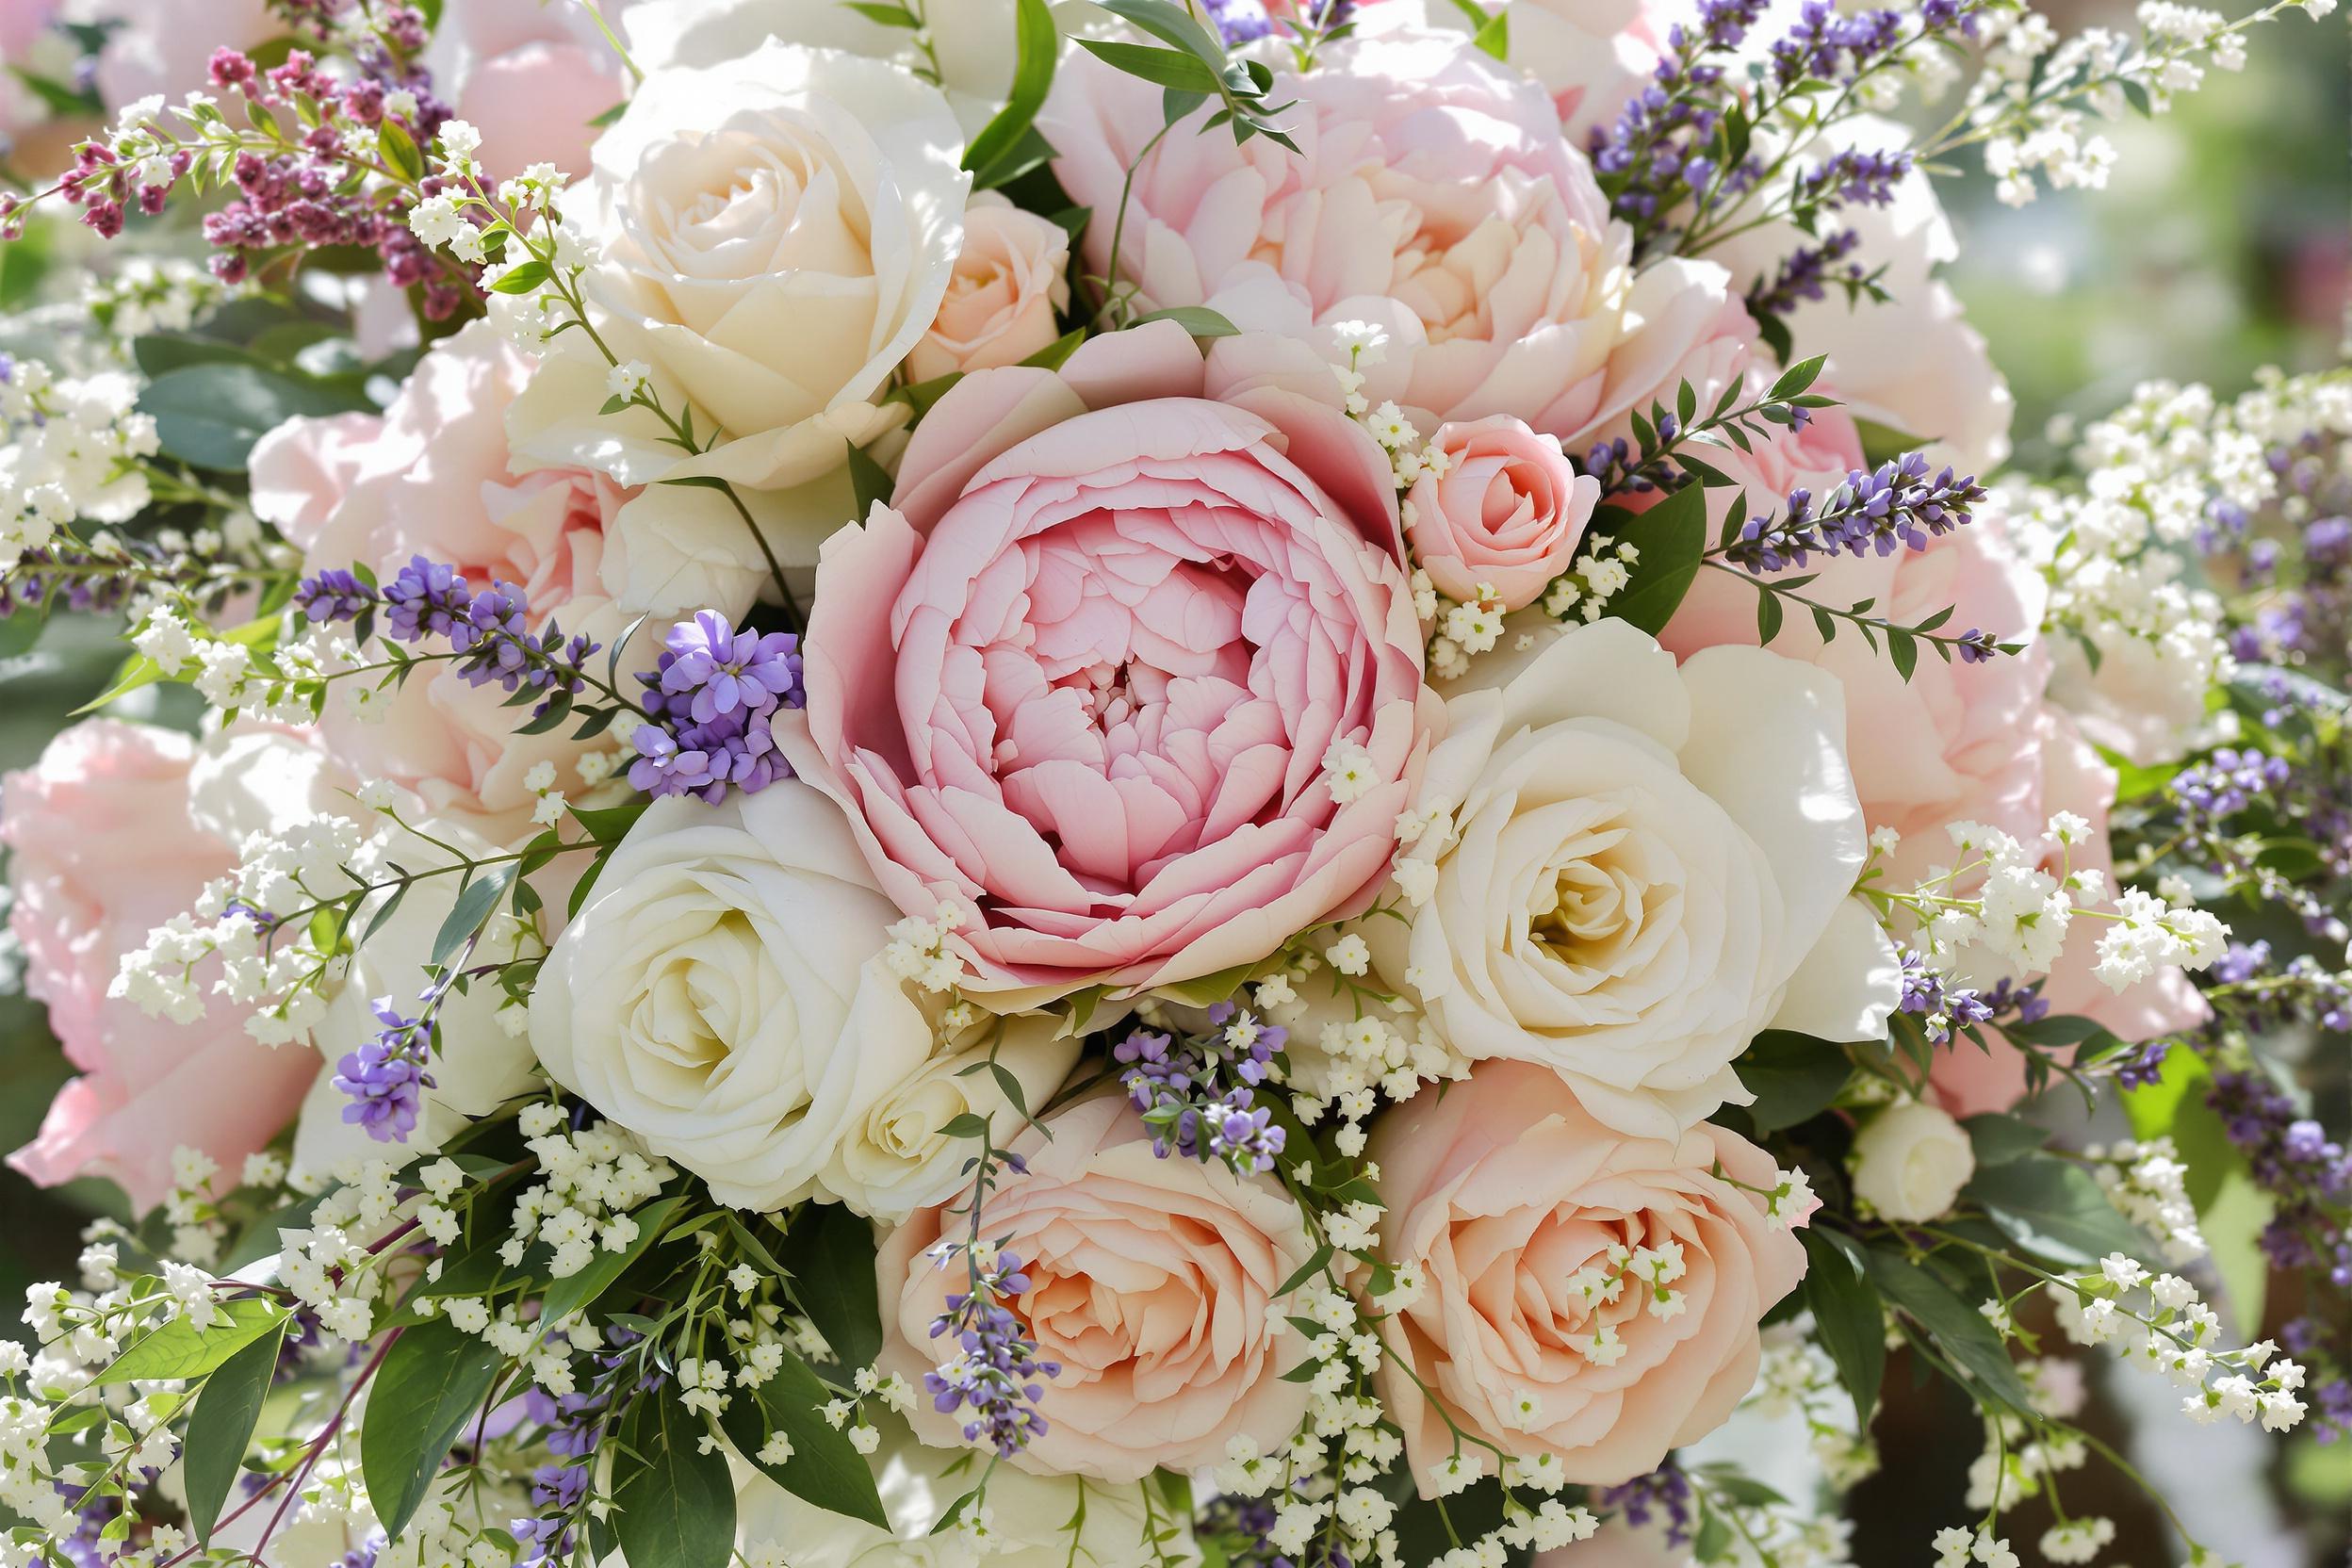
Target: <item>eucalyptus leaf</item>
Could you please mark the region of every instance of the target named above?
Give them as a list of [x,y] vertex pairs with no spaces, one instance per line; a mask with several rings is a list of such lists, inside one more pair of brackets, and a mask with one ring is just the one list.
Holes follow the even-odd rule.
[[[754,1389],[732,1397],[722,1416],[722,1426],[738,1453],[786,1490],[823,1509],[889,1527],[872,1471],[845,1435],[825,1420],[821,1409],[832,1396],[829,1389],[787,1348],[779,1372]],[[781,1432],[791,1445],[791,1456],[778,1464],[761,1459],[771,1434]]]
[[400,1331],[384,1354],[371,1384],[362,1424],[360,1451],[367,1492],[388,1539],[398,1539],[424,1499],[448,1452],[491,1395],[503,1358],[490,1346],[437,1318]]
[[726,1458],[720,1450],[703,1451],[706,1426],[667,1385],[637,1399],[623,1428],[624,1453],[613,1463],[613,1499],[617,1543],[631,1568],[725,1568],[733,1554],[736,1511],[734,1490]]
[[188,1511],[199,1542],[207,1544],[235,1482],[259,1420],[275,1372],[286,1322],[282,1318],[207,1376],[189,1420],[184,1450],[183,1471]]

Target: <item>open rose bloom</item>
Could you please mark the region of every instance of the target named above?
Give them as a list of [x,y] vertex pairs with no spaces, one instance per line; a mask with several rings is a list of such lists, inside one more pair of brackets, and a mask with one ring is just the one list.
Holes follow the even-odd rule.
[[[2216,1424],[2352,1436],[2352,1337],[2328,1316],[2352,1256],[2341,1040],[2352,1024],[2352,377],[2264,376],[2245,395],[2161,382],[2006,473],[2013,402],[1954,260],[2028,231],[1939,203],[1956,157],[2005,204],[2107,183],[2106,119],[2179,101],[2290,5],[2234,20],[2174,4],[2077,36],[2011,0],[0,0],[0,518],[1,976],[48,1015],[8,1179],[116,1186],[23,1209],[24,1343],[0,1339],[0,1568],[2026,1568],[2158,1551],[2101,1463],[2267,1499]],[[2302,1560],[2174,1488],[2180,1562]],[[1869,1478],[1894,1435],[1950,1476]]]

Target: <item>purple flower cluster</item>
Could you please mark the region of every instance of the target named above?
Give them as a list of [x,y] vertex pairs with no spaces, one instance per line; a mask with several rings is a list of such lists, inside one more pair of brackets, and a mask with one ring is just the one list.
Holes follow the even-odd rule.
[[2173,779],[2170,792],[2178,802],[2203,815],[2215,818],[2231,816],[2289,785],[2293,768],[2286,758],[2254,750],[2225,747],[2216,749],[2210,758],[2183,768]]
[[631,741],[639,756],[629,771],[632,786],[655,797],[693,793],[714,804],[734,788],[750,793],[792,774],[775,744],[770,725],[778,707],[797,709],[804,703],[798,639],[791,633],[739,630],[723,615],[707,611],[671,628],[655,669],[635,678],[647,689],[645,709],[650,721],[639,726]]
[[422,1090],[434,1086],[426,1070],[437,1034],[436,1008],[447,987],[427,988],[425,1007],[414,1018],[403,1016],[388,996],[376,999],[371,1005],[384,1029],[340,1059],[333,1086],[352,1102],[343,1108],[343,1121],[363,1127],[377,1142],[405,1142],[417,1126]]
[[966,1443],[989,1445],[1001,1456],[1011,1456],[1048,1428],[1036,1407],[1045,1392],[1038,1380],[1058,1377],[1060,1364],[1037,1359],[1037,1347],[1015,1314],[1003,1302],[1027,1293],[1033,1285],[1017,1255],[1001,1253],[988,1269],[977,1271],[973,1291],[950,1294],[929,1331],[933,1339],[954,1332],[962,1354],[923,1377],[924,1387],[939,1413],[968,1409],[972,1414],[961,1430]]
[[[588,1497],[603,1425],[629,1355],[614,1352],[596,1359],[600,1369],[586,1388],[559,1397],[531,1387],[518,1400],[523,1417],[540,1429],[541,1441],[557,1461],[535,1468],[531,1478],[531,1516],[510,1521],[508,1530],[522,1549],[519,1564],[565,1561],[573,1555],[578,1519]],[[615,1344],[624,1348],[637,1338],[632,1331],[616,1326],[610,1331]]]
[[569,699],[587,688],[586,661],[600,645],[584,636],[568,637],[551,623],[535,634],[529,628],[530,606],[524,590],[501,580],[476,591],[457,567],[417,555],[386,584],[376,586],[353,571],[326,569],[300,581],[293,601],[312,622],[355,622],[363,640],[370,632],[373,616],[382,613],[387,635],[399,642],[445,641],[459,656],[453,668],[471,685],[497,684],[511,694],[523,690]]
[[1594,129],[1591,149],[1594,172],[1616,215],[1641,226],[1659,220],[1721,179],[1722,195],[1742,195],[1763,172],[1761,161],[1750,155],[1726,172],[1707,152],[1723,124],[1725,68],[1706,58],[1736,49],[1765,9],[1764,0],[1701,0],[1695,25],[1674,24],[1668,35],[1668,52],[1654,70],[1652,83],[1626,105],[1611,126]]
[[[1901,953],[1903,988],[1898,1010],[1923,1019],[1926,1037],[1934,1044],[1946,1044],[1954,1035],[1989,1021],[1994,1009],[1973,989],[1945,987],[1942,977],[1928,968],[1922,955],[1908,949]],[[1940,1025],[1933,1021],[1938,1015],[1947,1021]]]
[[1787,316],[1801,302],[1822,301],[1832,284],[1852,292],[1866,289],[1870,282],[1860,264],[1850,259],[1859,246],[1860,237],[1854,230],[1841,229],[1833,232],[1817,244],[1802,245],[1782,261],[1768,280],[1760,278],[1744,298],[1749,314],[1759,320]]
[[1668,1544],[1677,1546],[1688,1543],[1691,1536],[1692,1494],[1689,1478],[1671,1462],[1648,1474],[1602,1491],[1598,1506],[1605,1511],[1614,1511],[1627,1523],[1637,1527],[1648,1526],[1654,1517],[1663,1517]]
[[1758,576],[1805,564],[1813,555],[1888,556],[1902,549],[1924,550],[1932,540],[1968,524],[1987,493],[1970,477],[1956,477],[1949,466],[1931,477],[1926,455],[1915,449],[1869,472],[1855,470],[1824,499],[1803,488],[1789,492],[1783,514],[1751,516],[1723,553],[1731,562]]
[[1238,1173],[1269,1170],[1285,1146],[1286,1130],[1271,1125],[1271,1110],[1254,1102],[1287,1033],[1222,1003],[1208,1010],[1209,1030],[1182,1036],[1138,1029],[1112,1048],[1122,1088],[1152,1132],[1155,1155],[1222,1161]]
[[2342,438],[2313,431],[2265,452],[2278,498],[2255,514],[2225,498],[2211,503],[2198,541],[2217,578],[2261,593],[2261,598],[2230,631],[2232,653],[2243,662],[2316,666],[2342,680],[2345,650],[2352,647],[2352,476],[2338,459]]

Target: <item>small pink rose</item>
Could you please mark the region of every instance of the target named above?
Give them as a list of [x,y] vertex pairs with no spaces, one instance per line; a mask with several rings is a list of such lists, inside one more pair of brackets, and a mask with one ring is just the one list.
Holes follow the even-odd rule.
[[908,378],[920,382],[956,373],[1019,364],[1054,341],[1059,332],[1056,312],[1068,306],[1069,235],[1058,223],[1018,208],[992,191],[974,196],[966,213],[963,246],[935,322],[908,355]]
[[1449,460],[1444,475],[1424,474],[1407,496],[1406,532],[1416,560],[1442,594],[1468,603],[1490,588],[1507,612],[1533,603],[1572,562],[1601,492],[1597,479],[1575,472],[1556,437],[1535,432],[1512,416],[1496,416],[1439,428],[1432,445]]

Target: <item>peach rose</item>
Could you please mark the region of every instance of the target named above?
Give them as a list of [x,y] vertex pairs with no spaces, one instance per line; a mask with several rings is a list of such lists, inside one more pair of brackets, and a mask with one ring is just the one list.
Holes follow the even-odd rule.
[[[1674,1139],[1625,1137],[1594,1119],[1557,1076],[1531,1064],[1483,1063],[1466,1081],[1405,1103],[1376,1124],[1368,1155],[1382,1167],[1384,1261],[1418,1269],[1422,1291],[1386,1333],[1380,1396],[1404,1432],[1410,1467],[1420,1477],[1454,1451],[1446,1419],[1523,1459],[1557,1455],[1572,1483],[1623,1483],[1723,1424],[1750,1389],[1760,1360],[1759,1319],[1804,1277],[1806,1257],[1796,1237],[1767,1217],[1761,1199],[1711,1174],[1769,1190],[1777,1181],[1772,1159],[1735,1134],[1704,1122]],[[1613,1250],[1623,1248],[1642,1273],[1612,1293]],[[1657,1306],[1654,1253],[1678,1306]],[[1538,1400],[1532,1414],[1513,1408],[1522,1393]]]
[[[518,474],[498,414],[531,379],[532,361],[480,321],[433,348],[384,414],[292,420],[256,446],[252,465],[254,509],[303,551],[307,571],[363,564],[386,579],[418,554],[457,566],[478,589],[501,579],[527,592],[534,632],[550,623],[607,644],[629,620],[614,606],[605,579],[626,577],[628,548],[614,523],[629,493],[591,470],[545,467]],[[567,725],[537,736],[519,735],[500,687],[472,685],[443,664],[387,693],[363,716],[339,693],[320,717],[329,749],[359,777],[383,777],[416,792],[434,818],[462,821],[498,844],[529,831],[536,797],[522,781],[533,764],[549,760],[564,778],[586,750],[611,741],[575,742]]]
[[1440,426],[1432,444],[1451,460],[1444,475],[1425,474],[1406,497],[1406,531],[1417,561],[1441,593],[1464,603],[1473,600],[1482,585],[1496,591],[1505,611],[1533,603],[1572,561],[1601,494],[1597,479],[1576,473],[1555,437],[1536,433],[1516,417],[1497,416],[1471,422]]
[[[2164,969],[2118,994],[2094,976],[2097,942],[2107,923],[2078,920],[2042,986],[2041,996],[2053,1014],[2085,1016],[2127,1041],[2142,1041],[2196,1028],[2211,1015],[2193,981],[2180,969]],[[2117,776],[2084,739],[2071,717],[2055,709],[2045,709],[2029,731],[2043,763],[2042,800],[2046,812],[2072,811],[2089,824],[2085,841],[2072,852],[2070,869],[2099,871],[2113,889],[2114,863],[2109,840],[2109,818],[2117,789]],[[1962,1039],[1936,1050],[1929,1083],[1936,1102],[1956,1117],[2009,1109],[2026,1096],[2026,1056],[1992,1031],[1985,1048]],[[2055,875],[2061,869],[2057,857],[2050,856],[2044,867]]]
[[34,1141],[8,1157],[15,1168],[44,1186],[91,1174],[111,1179],[144,1211],[162,1200],[172,1184],[171,1157],[176,1145],[199,1148],[231,1172],[290,1121],[319,1065],[316,1055],[300,1048],[271,1049],[248,1037],[237,1009],[216,1002],[190,1024],[148,1017],[130,1002],[106,995],[122,954],[141,945],[150,930],[188,908],[206,881],[234,870],[235,852],[193,818],[188,792],[195,744],[175,731],[95,718],[69,728],[52,741],[33,769],[9,775],[0,792],[0,842],[9,847],[10,926],[25,954],[25,991],[47,1005],[52,1028],[79,1074],[59,1092]]
[[904,454],[892,504],[825,545],[807,646],[808,730],[777,732],[799,775],[841,798],[885,892],[908,914],[931,918],[945,901],[963,922],[949,944],[974,972],[964,988],[1008,1010],[1095,982],[1126,988],[1173,984],[1260,959],[1298,930],[1369,900],[1441,708],[1427,688],[1385,458],[1362,429],[1329,408],[1263,389],[1226,402],[1204,399],[1201,359],[1183,328],[1165,322],[1088,341],[1058,372],[1014,367],[968,375],[929,412]]
[[1068,307],[1069,235],[1056,222],[1015,207],[996,192],[975,194],[967,211],[963,245],[936,320],[909,353],[906,369],[910,380],[921,382],[950,374],[1018,364],[1054,342],[1059,335],[1056,312]]
[[[1031,1130],[1013,1144],[1028,1170],[1006,1179],[983,1205],[982,1234],[1022,1261],[1033,1288],[1008,1304],[1029,1325],[1042,1360],[1061,1364],[1037,1407],[1048,1429],[1009,1462],[1033,1473],[1089,1475],[1114,1483],[1133,1482],[1162,1467],[1184,1472],[1225,1462],[1228,1442],[1244,1435],[1268,1451],[1288,1439],[1307,1407],[1305,1385],[1282,1380],[1286,1301],[1276,1291],[1315,1251],[1297,1206],[1270,1178],[1240,1178],[1221,1165],[1154,1156],[1147,1129],[1122,1100],[1104,1098],[1083,1102],[1051,1119],[1051,1139]],[[886,1331],[878,1365],[917,1384],[940,1358],[929,1328],[962,1278],[959,1265],[942,1271],[926,1250],[965,1234],[969,1219],[951,1205],[920,1209],[884,1241],[876,1265]],[[910,1417],[919,1438],[943,1447],[960,1443],[961,1418],[924,1403]]]
[[1742,363],[1753,328],[1718,265],[1672,257],[1635,271],[1630,228],[1611,217],[1586,157],[1563,137],[1556,106],[1543,90],[1451,32],[1373,27],[1323,51],[1324,67],[1303,77],[1277,71],[1272,101],[1298,105],[1282,118],[1303,151],[1180,127],[1141,156],[1162,129],[1161,97],[1089,56],[1063,65],[1037,125],[1060,151],[1054,169],[1073,200],[1093,208],[1084,245],[1089,271],[1134,283],[1151,306],[1208,305],[1242,328],[1244,338],[1220,341],[1212,357],[1265,352],[1244,340],[1262,335],[1288,344],[1328,388],[1341,323],[1368,322],[1388,335],[1383,356],[1366,366],[1365,396],[1397,402],[1426,433],[1439,423],[1510,413],[1578,450],[1686,376],[1704,389],[1721,389]]

